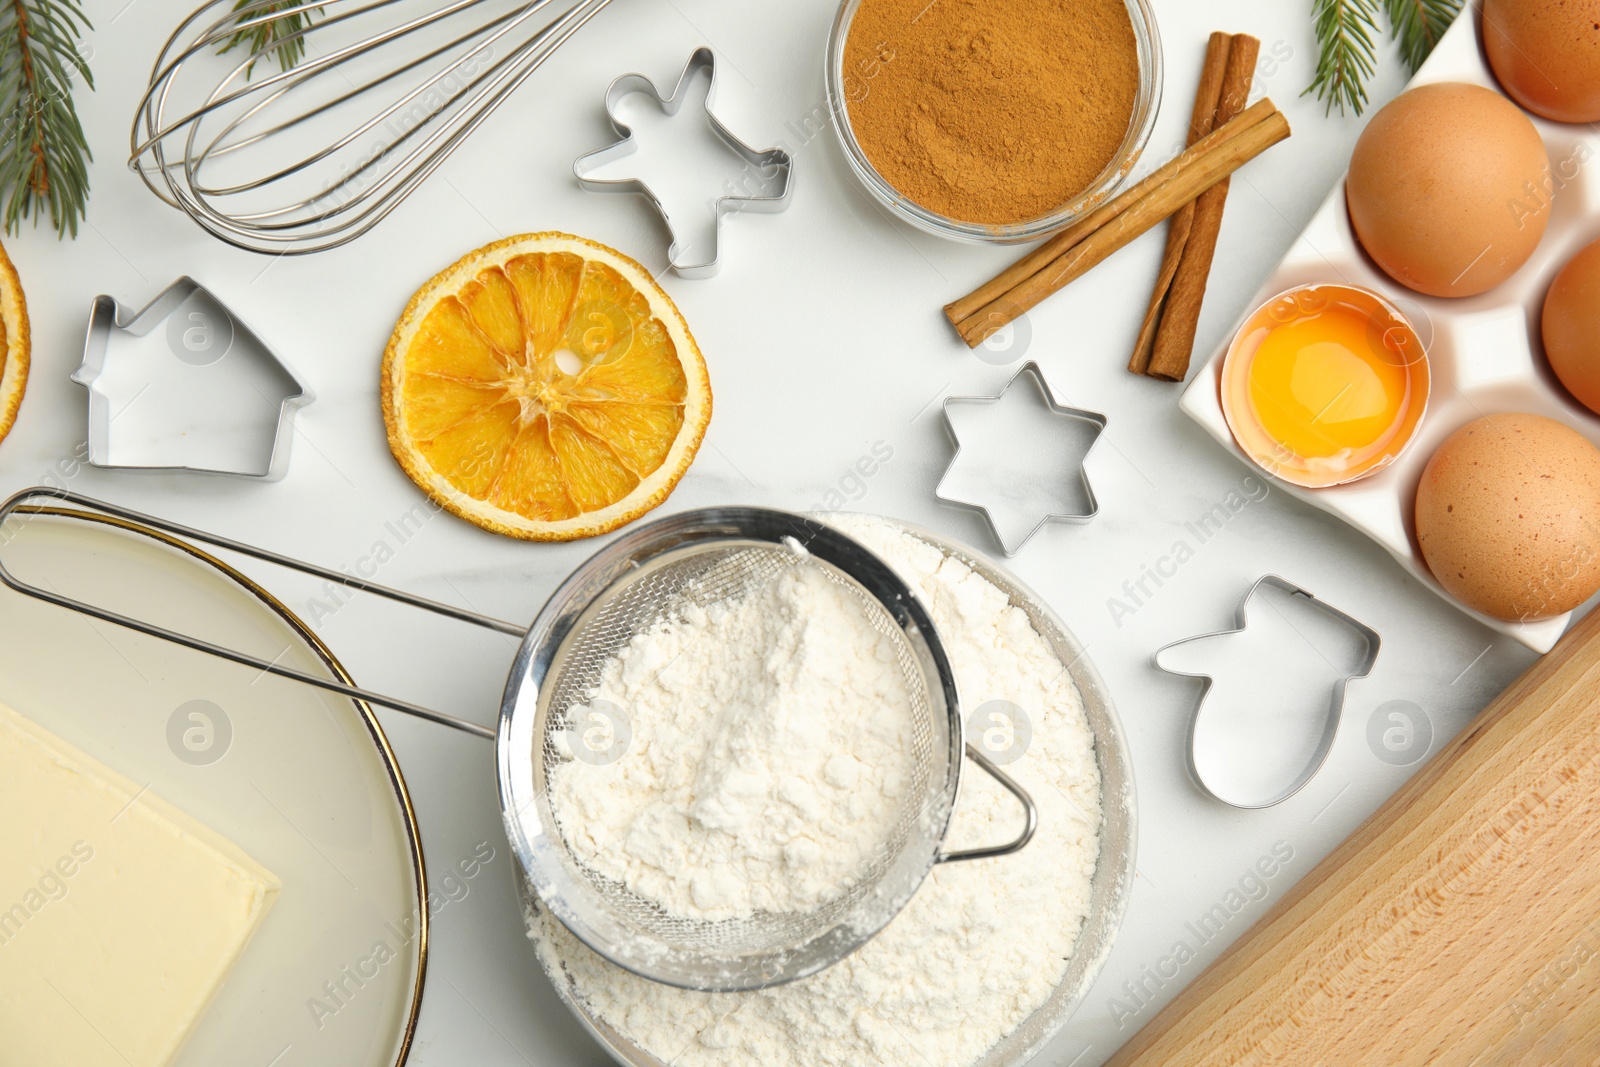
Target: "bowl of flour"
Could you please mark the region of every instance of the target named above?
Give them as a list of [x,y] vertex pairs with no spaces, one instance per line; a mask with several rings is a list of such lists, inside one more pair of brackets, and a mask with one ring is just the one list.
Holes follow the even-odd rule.
[[[1131,770],[1116,713],[1084,650],[1043,602],[999,567],[969,549],[907,524],[867,516],[832,515],[825,520],[864,545],[897,572],[924,602],[954,667],[968,737],[1029,792],[1039,810],[1039,828],[1029,845],[1014,855],[936,867],[888,926],[841,963],[799,981],[752,992],[705,993],[675,988],[637,976],[601,958],[539,908],[525,885],[529,936],[558,993],[613,1059],[630,1067],[799,1067],[923,1063],[936,1067],[1010,1067],[1031,1058],[1076,1008],[1107,956],[1132,884],[1135,824]],[[753,848],[770,847],[771,878],[750,878],[746,859],[737,878],[713,862],[695,870],[702,883],[661,884],[656,895],[686,907],[812,907],[854,860],[852,848],[875,832],[871,803],[854,810],[836,799],[827,812],[826,840],[755,837]],[[888,722],[845,762],[819,766],[817,782],[714,780],[685,786],[707,800],[703,818],[738,822],[750,793],[787,789],[829,793],[830,776],[845,796],[880,791],[897,742]],[[979,847],[1015,838],[1023,817],[1015,800],[987,775],[965,775],[946,838],[948,849]],[[671,824],[638,828],[643,855],[676,840]],[[829,800],[802,794],[800,807]]]

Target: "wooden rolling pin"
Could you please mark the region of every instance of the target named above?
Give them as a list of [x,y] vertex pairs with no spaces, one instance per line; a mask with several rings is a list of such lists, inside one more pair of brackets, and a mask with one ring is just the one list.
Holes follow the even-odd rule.
[[1600,611],[1593,611],[1235,943],[1110,1060],[1107,1067],[1200,1067],[1225,1064],[1378,1065],[1385,1067],[1595,1064],[1600,1061]]

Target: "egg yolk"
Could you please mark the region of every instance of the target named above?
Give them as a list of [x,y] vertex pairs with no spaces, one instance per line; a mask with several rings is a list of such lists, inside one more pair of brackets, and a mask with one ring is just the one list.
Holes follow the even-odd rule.
[[1323,311],[1268,328],[1250,364],[1249,399],[1264,432],[1291,451],[1304,458],[1327,458],[1363,451],[1381,443],[1394,432],[1408,403],[1410,377],[1397,352],[1385,346],[1383,334],[1374,330],[1371,317],[1346,304],[1333,304]]
[[1312,489],[1344,484],[1372,474],[1393,462],[1411,441],[1427,406],[1432,381],[1422,340],[1400,312],[1377,293],[1357,286],[1330,283],[1293,288],[1260,306],[1241,326],[1222,363],[1219,391],[1224,417],[1240,449],[1264,470],[1291,483]]

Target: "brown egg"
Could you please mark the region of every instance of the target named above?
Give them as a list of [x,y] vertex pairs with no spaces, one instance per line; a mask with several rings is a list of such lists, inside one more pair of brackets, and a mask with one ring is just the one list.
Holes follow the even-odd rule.
[[1600,450],[1565,424],[1529,413],[1481,417],[1454,433],[1441,444],[1425,467],[1415,504],[1415,525],[1422,553],[1433,575],[1448,592],[1472,608],[1499,619],[1529,621],[1558,615],[1577,607],[1600,589]]
[[1544,117],[1563,122],[1584,123],[1600,121],[1600,0],[1484,0],[1482,11],[1482,35],[1485,52],[1499,82],[1506,92],[1524,107]]
[[1600,240],[1579,251],[1557,274],[1546,296],[1542,314],[1542,330],[1544,349],[1552,370],[1576,399],[1595,412],[1600,414]]
[[1505,97],[1481,86],[1441,82],[1408,90],[1376,113],[1356,144],[1347,181],[1347,201],[1353,226],[1362,245],[1384,271],[1411,289],[1433,296],[1464,297],[1491,290],[1526,262],[1541,238],[1549,217],[1550,166],[1546,149],[1530,119]]

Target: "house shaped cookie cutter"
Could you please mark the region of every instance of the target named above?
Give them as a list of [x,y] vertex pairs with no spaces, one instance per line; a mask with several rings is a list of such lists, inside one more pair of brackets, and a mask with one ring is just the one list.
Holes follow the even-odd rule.
[[[670,237],[668,260],[675,272],[688,279],[714,276],[719,267],[722,221],[726,214],[743,211],[776,213],[787,208],[793,184],[793,160],[791,154],[781,148],[755,149],[736,136],[716,115],[714,106],[717,84],[715,55],[708,46],[695,49],[671,94],[664,97],[654,83],[642,73],[626,73],[613,80],[605,95],[606,115],[619,140],[608,147],[580,156],[574,163],[574,174],[585,189],[602,192],[638,193],[644,196],[666,224]],[[601,167],[638,151],[631,128],[618,117],[621,100],[633,94],[645,94],[654,100],[665,115],[677,115],[687,98],[691,81],[702,70],[708,71],[710,79],[704,103],[705,118],[714,134],[771,187],[779,189],[773,194],[744,195],[730,191],[714,200],[713,244],[707,257],[693,256],[662,200],[647,183],[638,178],[598,179],[587,176]]]
[[274,480],[286,474],[295,412],[315,399],[310,389],[235,315],[206,288],[187,276],[178,279],[146,306],[135,312],[108,295],[98,295],[92,303],[81,365],[70,377],[89,391],[87,457],[90,465],[109,469],[190,471]]

